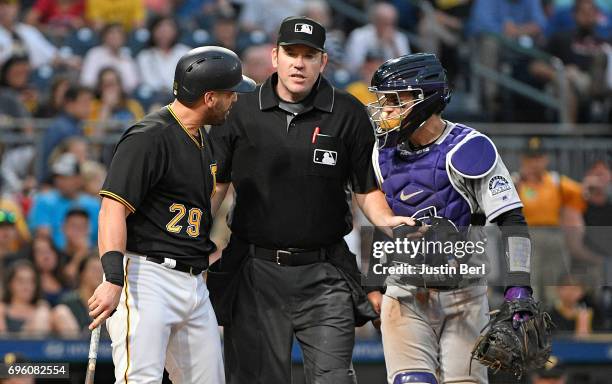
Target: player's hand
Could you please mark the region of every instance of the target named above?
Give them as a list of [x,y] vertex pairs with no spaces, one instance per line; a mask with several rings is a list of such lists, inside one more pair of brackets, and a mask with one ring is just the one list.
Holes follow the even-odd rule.
[[106,281],[104,281],[97,287],[92,296],[88,301],[88,306],[90,311],[89,315],[95,320],[89,325],[89,329],[92,330],[98,326],[109,317],[110,317],[118,305],[120,300],[122,287]]
[[382,298],[382,293],[379,291],[373,291],[369,293],[368,292],[367,297],[373,308],[375,312],[379,315],[380,315],[381,311]]
[[401,225],[415,226],[416,222],[413,218],[409,217],[399,216],[389,216],[383,221],[385,221],[384,226],[389,227],[395,227]]

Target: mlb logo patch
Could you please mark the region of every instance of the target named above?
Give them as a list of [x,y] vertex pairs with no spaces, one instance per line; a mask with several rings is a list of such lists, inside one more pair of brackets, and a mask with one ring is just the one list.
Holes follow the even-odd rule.
[[309,34],[312,34],[313,30],[313,26],[308,24],[298,23],[294,25],[296,26],[295,27],[294,31],[297,32]]
[[337,161],[337,152],[329,150],[315,149],[313,157],[313,162],[319,164],[335,166]]

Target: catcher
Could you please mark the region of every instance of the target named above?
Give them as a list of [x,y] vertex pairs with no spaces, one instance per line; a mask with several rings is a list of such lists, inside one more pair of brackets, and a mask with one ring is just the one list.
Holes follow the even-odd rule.
[[[367,295],[375,309],[380,309],[383,344],[389,383],[488,383],[486,365],[496,369],[508,369],[519,375],[532,366],[542,365],[547,359],[550,351],[548,316],[539,311],[537,304],[531,296],[530,279],[531,243],[520,200],[509,174],[493,143],[488,137],[469,127],[441,119],[441,113],[450,100],[450,93],[444,68],[434,54],[413,54],[390,60],[381,65],[373,76],[370,89],[376,96],[377,101],[368,105],[368,110],[375,127],[378,143],[374,156],[378,180],[395,215],[412,217],[431,226],[427,232],[444,230],[446,240],[454,230],[459,238],[484,238],[483,226],[488,222],[496,224],[501,230],[507,262],[505,301],[484,336],[478,337],[489,323],[486,280],[486,273],[458,275],[457,269],[447,268],[458,263],[488,266],[484,252],[461,259],[445,251],[436,255],[422,254],[416,259],[427,265],[427,259],[435,255],[439,272],[409,276],[392,275],[387,278],[385,295],[375,290]],[[473,351],[474,364],[467,351]]]

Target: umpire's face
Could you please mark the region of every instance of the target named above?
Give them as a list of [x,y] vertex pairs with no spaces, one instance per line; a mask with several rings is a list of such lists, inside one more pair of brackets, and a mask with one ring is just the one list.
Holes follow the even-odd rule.
[[277,71],[279,80],[276,89],[279,97],[286,101],[294,102],[302,100],[309,94],[318,78],[319,74],[323,71],[327,62],[327,54],[309,46],[300,44],[292,45],[277,45],[272,52],[272,62]]

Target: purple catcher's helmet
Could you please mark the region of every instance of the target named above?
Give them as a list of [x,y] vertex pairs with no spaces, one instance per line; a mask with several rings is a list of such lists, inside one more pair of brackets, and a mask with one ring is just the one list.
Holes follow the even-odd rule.
[[[397,131],[397,143],[403,142],[432,115],[441,113],[450,101],[450,93],[445,70],[438,59],[434,54],[418,53],[403,56],[386,61],[377,69],[372,78],[369,90],[376,95],[376,101],[368,104],[368,112],[375,125],[375,132],[378,137],[386,136],[391,132]],[[403,92],[411,92],[415,98],[409,101],[401,100]],[[390,108],[400,108],[400,113],[392,116],[388,112]]]

